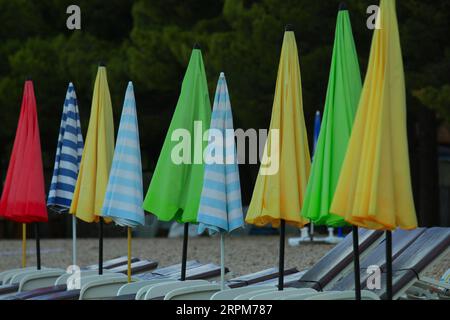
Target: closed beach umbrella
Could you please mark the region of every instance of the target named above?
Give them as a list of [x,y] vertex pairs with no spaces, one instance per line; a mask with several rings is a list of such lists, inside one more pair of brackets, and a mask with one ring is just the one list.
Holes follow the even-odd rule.
[[[337,19],[333,52],[327,92],[321,129],[315,153],[302,212],[303,216],[318,225],[325,225],[333,227],[341,227],[348,224],[343,217],[330,213],[330,208],[343,163],[351,133],[354,119],[362,89],[360,70],[348,11],[345,5],[341,4]],[[359,282],[358,229],[353,227],[354,250],[356,297],[360,297]]]
[[[76,183],[83,150],[83,139],[81,129],[77,99],[74,85],[69,83],[63,107],[62,118],[61,120],[52,179],[47,202],[47,206],[55,212],[68,212],[71,204]],[[76,217],[72,214],[73,257],[73,265],[77,265],[76,260]]]
[[177,221],[184,224],[183,256],[181,278],[185,280],[188,228],[188,223],[196,223],[203,183],[204,168],[203,157],[203,152],[208,143],[202,139],[203,132],[209,128],[211,117],[211,109],[204,66],[200,48],[196,45],[192,52],[185,76],[182,83],[180,95],[147,193],[143,205],[145,210],[157,216],[160,221]]
[[314,156],[316,149],[319,137],[321,125],[321,115],[320,111],[316,111],[315,117],[314,120],[314,124],[313,149],[313,156]]
[[313,221],[316,225],[341,226],[349,224],[341,217],[330,213],[330,208],[336,186],[344,159],[353,124],[354,117],[361,92],[361,79],[357,55],[352,33],[348,10],[341,4],[337,19],[334,46],[324,111],[318,142],[315,149],[313,161],[302,211],[303,216]]
[[[285,223],[298,227],[305,225],[309,221],[301,216],[301,210],[308,180],[311,162],[303,111],[301,79],[297,48],[294,33],[291,26],[287,26],[284,36],[278,73],[269,134],[265,148],[265,154],[272,148],[279,151],[278,171],[272,172],[263,172],[261,165],[245,222],[259,226],[270,224],[274,227],[280,227],[280,243],[279,290],[283,289]],[[272,136],[272,131],[280,133]]]
[[117,224],[127,228],[128,240],[128,277],[131,282],[131,272],[130,268],[131,258],[131,228],[145,224],[145,218],[142,207],[143,198],[142,169],[138,126],[134,91],[132,82],[129,82],[126,92],[123,107],[110,175],[102,211],[104,217],[109,217]]
[[380,0],[380,12],[378,16],[380,27],[374,31],[367,73],[346,154],[330,211],[342,217],[351,224],[371,229],[386,230],[387,294],[388,298],[392,298],[392,283],[391,230],[396,228],[413,229],[417,227],[417,222],[412,193],[409,165],[406,120],[406,105],[404,75],[399,35],[394,0]]
[[32,80],[28,80],[25,82],[21,109],[16,134],[1,198],[0,203],[0,216],[13,221],[18,222],[23,224],[22,265],[24,268],[26,264],[26,223],[35,223],[37,263],[37,268],[40,269],[40,248],[38,222],[48,222],[47,208],[45,201],[45,194],[43,168],[36,103]]
[[103,244],[103,218],[101,218],[103,205],[114,151],[114,127],[111,100],[107,80],[106,67],[103,65],[99,65],[95,82],[89,124],[79,172],[73,198],[69,212],[85,222],[100,222],[99,235],[99,273],[102,274]]
[[224,259],[224,233],[228,233],[244,225],[241,196],[241,192],[234,133],[233,119],[228,91],[225,76],[221,72],[218,82],[215,95],[208,139],[209,143],[206,152],[207,156],[205,160],[205,170],[199,210],[197,219],[199,224],[199,233],[202,233],[207,228],[211,234],[219,232],[221,240],[221,284],[223,289],[225,285],[224,282],[225,266]]

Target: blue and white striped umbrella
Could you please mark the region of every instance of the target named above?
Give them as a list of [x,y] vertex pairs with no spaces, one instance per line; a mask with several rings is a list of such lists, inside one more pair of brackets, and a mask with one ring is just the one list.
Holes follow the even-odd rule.
[[80,123],[77,99],[73,83],[69,83],[64,104],[57,146],[53,175],[48,197],[47,205],[55,208],[55,211],[60,212],[70,208],[76,183],[82,154],[83,148],[83,140]]
[[121,226],[134,227],[145,224],[145,219],[144,212],[142,208],[143,198],[142,169],[138,125],[134,92],[132,82],[129,82],[127,87],[114,155],[108,183],[105,199],[102,210],[103,217],[111,217],[115,223]]
[[216,89],[209,134],[209,143],[206,152],[204,180],[198,215],[197,219],[199,223],[199,232],[209,229],[210,233],[221,232],[230,232],[244,225],[241,198],[241,191],[234,135],[233,121],[231,107],[225,76],[221,72]]

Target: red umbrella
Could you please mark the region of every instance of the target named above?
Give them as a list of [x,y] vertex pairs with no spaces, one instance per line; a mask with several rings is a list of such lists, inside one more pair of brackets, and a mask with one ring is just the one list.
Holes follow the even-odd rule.
[[[21,223],[42,222],[47,222],[48,218],[45,197],[44,181],[42,159],[36,105],[33,84],[31,80],[27,80],[25,83],[20,115],[13,148],[9,164],[6,178],[0,203],[0,215],[10,220]],[[39,251],[38,254],[38,268],[40,264]]]

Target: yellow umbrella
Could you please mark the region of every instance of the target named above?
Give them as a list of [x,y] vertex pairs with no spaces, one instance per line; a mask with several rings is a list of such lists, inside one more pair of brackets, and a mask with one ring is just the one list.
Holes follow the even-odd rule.
[[103,219],[101,218],[103,205],[114,151],[114,127],[111,100],[107,80],[106,67],[100,64],[96,77],[92,102],[90,120],[78,176],[73,198],[69,212],[76,215],[76,217],[86,222],[100,222],[99,248],[100,252],[99,263],[99,273],[102,273],[102,257]]
[[[398,227],[404,229],[413,229],[417,227],[417,222],[411,187],[406,124],[406,103],[403,65],[395,7],[395,0],[381,0],[378,17],[380,29],[375,30],[373,37],[368,68],[351,136],[334,197],[330,211],[342,217],[351,224],[371,229],[387,230],[387,259],[388,271],[390,266],[390,231]],[[388,299],[390,287],[388,283]],[[392,278],[388,275],[388,281]]]
[[279,287],[283,289],[284,251],[284,228],[285,222],[296,227],[302,227],[309,221],[301,216],[301,211],[311,164],[303,110],[301,79],[297,46],[296,47],[295,35],[291,27],[287,26],[284,36],[278,73],[269,134],[264,153],[275,150],[271,157],[274,162],[278,159],[278,163],[270,163],[278,169],[272,172],[261,165],[245,222],[259,226],[270,224],[274,227],[281,227],[280,238],[280,280]]

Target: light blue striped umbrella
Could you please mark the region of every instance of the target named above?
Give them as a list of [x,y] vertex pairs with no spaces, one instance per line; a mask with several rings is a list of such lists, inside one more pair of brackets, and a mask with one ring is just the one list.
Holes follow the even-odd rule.
[[[77,100],[74,85],[69,83],[64,104],[56,152],[53,175],[48,197],[47,205],[56,212],[67,212],[71,204],[76,183],[83,149],[83,139],[81,130]],[[73,227],[73,264],[76,265],[76,216],[72,217]]]
[[228,90],[224,73],[221,73],[217,85],[214,102],[208,139],[209,143],[206,150],[204,179],[198,215],[199,229],[200,234],[207,229],[211,234],[220,232],[221,239],[222,289],[224,286],[224,233],[232,231],[243,226],[244,222],[242,208],[240,183],[234,134],[233,120]]
[[118,225],[132,228],[145,223],[145,219],[144,212],[142,208],[143,198],[142,169],[138,125],[137,119],[135,98],[132,82],[129,82],[127,87],[114,155],[104,202],[102,210],[103,217],[109,217]]

